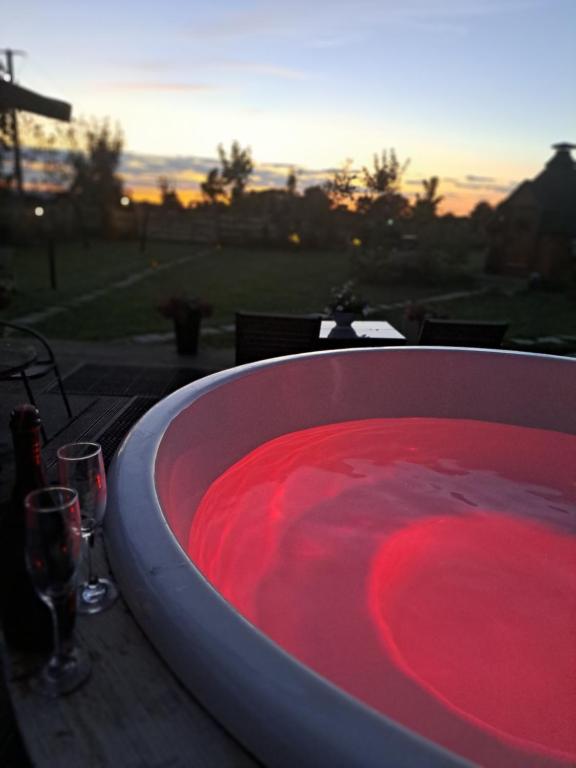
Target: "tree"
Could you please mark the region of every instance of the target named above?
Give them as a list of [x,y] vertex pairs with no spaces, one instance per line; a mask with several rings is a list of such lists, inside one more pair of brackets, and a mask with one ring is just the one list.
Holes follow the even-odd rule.
[[119,126],[111,127],[108,118],[101,121],[95,119],[91,121],[84,121],[77,124],[79,139],[76,147],[69,155],[70,161],[73,168],[73,178],[70,190],[74,201],[97,207],[100,214],[101,228],[104,233],[110,232],[112,224],[112,210],[119,206],[123,191],[123,180],[118,174],[123,144],[123,137]]
[[357,175],[352,169],[352,159],[347,159],[340,169],[335,170],[332,178],[324,183],[324,189],[334,205],[339,205],[343,204],[348,200],[353,200],[356,189],[354,183],[356,179]]
[[303,210],[311,216],[321,216],[327,213],[330,209],[330,199],[325,189],[325,186],[316,185],[305,188],[302,199]]
[[[10,165],[10,170],[6,169],[8,155],[12,148],[13,144],[13,125],[10,112],[6,109],[0,109],[0,191],[10,187],[14,175],[13,170]],[[5,70],[3,62],[0,62],[0,78],[3,78]]]
[[23,112],[19,117],[19,129],[22,147],[22,154],[24,161],[32,161],[33,170],[30,186],[38,188],[45,192],[62,193],[69,192],[75,177],[73,158],[80,150],[82,124],[67,124]]
[[495,218],[495,210],[487,201],[479,201],[471,212],[470,214],[470,218],[473,230],[482,232],[486,232],[489,227],[493,222]]
[[120,163],[123,144],[123,136],[118,126],[112,129],[108,120],[106,119],[100,122],[95,120],[81,125],[83,147],[71,153],[71,161],[75,172],[71,188],[72,193],[86,202],[97,206],[102,212],[104,223],[108,222],[111,208],[118,206],[123,193],[123,181],[117,172]]
[[377,197],[393,193],[397,194],[400,188],[402,177],[411,161],[407,160],[402,164],[398,159],[395,150],[391,149],[389,153],[385,150],[382,151],[380,159],[377,153],[373,156],[373,170],[363,167],[362,175],[364,183],[370,193]]
[[254,167],[250,148],[241,148],[238,141],[234,141],[231,146],[229,157],[221,143],[218,147],[218,151],[222,169],[222,178],[225,186],[231,185],[231,197],[233,202],[239,200],[242,196],[245,190],[249,178],[253,171]]
[[291,168],[288,174],[286,184],[286,188],[289,195],[292,196],[296,195],[297,185],[297,172],[295,168]]
[[200,184],[201,191],[205,199],[212,204],[216,204],[220,198],[225,195],[225,183],[217,167],[208,172],[205,181]]
[[417,194],[414,208],[414,212],[425,216],[434,217],[437,212],[437,208],[440,202],[444,199],[442,195],[437,194],[439,186],[439,178],[434,176],[427,180],[425,178],[422,182],[424,191],[423,195]]
[[384,194],[372,201],[368,214],[372,216],[386,221],[387,226],[391,226],[397,223],[401,219],[405,219],[409,218],[410,212],[410,204],[408,199],[400,193],[392,192]]
[[6,159],[11,148],[11,131],[9,113],[5,110],[0,110],[0,189],[9,188],[14,174],[6,169]]
[[183,206],[177,194],[175,185],[167,176],[160,176],[158,179],[158,185],[160,190],[161,200],[161,205],[166,208],[175,209],[181,209]]

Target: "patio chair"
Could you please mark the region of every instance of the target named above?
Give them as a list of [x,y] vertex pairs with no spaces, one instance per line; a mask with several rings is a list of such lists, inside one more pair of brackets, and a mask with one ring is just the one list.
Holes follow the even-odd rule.
[[274,357],[309,352],[317,348],[320,331],[321,317],[314,315],[279,315],[275,314],[236,312],[236,364],[238,365]]
[[500,347],[510,323],[501,321],[476,321],[427,318],[422,324],[418,341],[419,345],[447,346],[496,349]]
[[[55,375],[62,398],[69,418],[72,418],[72,411],[63,384],[58,366],[52,349],[46,338],[39,333],[27,327],[4,321],[0,321],[0,341],[15,338],[25,346],[35,348],[36,355],[31,361],[14,369],[3,372],[0,369],[0,380],[7,381],[21,381],[26,391],[29,402],[36,406],[35,398],[29,380],[41,378],[52,373]],[[43,438],[47,441],[46,433],[42,427]]]

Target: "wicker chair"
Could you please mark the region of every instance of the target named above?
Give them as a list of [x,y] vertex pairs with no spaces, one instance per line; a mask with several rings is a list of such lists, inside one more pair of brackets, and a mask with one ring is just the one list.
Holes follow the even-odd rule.
[[317,348],[320,331],[321,316],[309,315],[302,316],[236,312],[236,361],[237,365],[275,357],[313,351]]
[[454,347],[485,348],[499,348],[507,331],[509,323],[500,321],[475,321],[428,318],[422,324],[418,341],[419,345],[447,346]]

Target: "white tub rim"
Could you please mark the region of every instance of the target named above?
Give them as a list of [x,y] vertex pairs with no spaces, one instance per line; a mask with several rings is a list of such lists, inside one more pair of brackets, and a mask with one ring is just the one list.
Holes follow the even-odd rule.
[[[205,689],[214,683],[213,677],[230,673],[212,669],[205,672],[185,669],[190,665],[182,660],[182,640],[157,628],[168,598],[187,588],[192,573],[195,583],[195,611],[205,611],[202,622],[197,617],[189,617],[189,628],[200,630],[207,616],[217,624],[227,615],[227,625],[246,633],[257,646],[256,655],[263,654],[281,664],[283,680],[275,681],[284,696],[294,680],[289,677],[294,674],[309,696],[317,696],[316,705],[323,705],[314,725],[325,729],[339,719],[353,717],[359,724],[352,740],[342,737],[338,727],[331,760],[346,756],[342,765],[382,766],[425,765],[467,765],[466,761],[374,711],[297,661],[236,612],[208,582],[191,562],[165,519],[157,493],[154,474],[148,468],[155,467],[159,449],[169,427],[179,415],[209,393],[240,378],[257,375],[263,371],[327,357],[346,358],[370,355],[403,356],[421,354],[460,356],[472,354],[477,359],[500,361],[520,359],[536,364],[543,363],[576,373],[576,360],[521,352],[435,347],[400,347],[396,348],[328,351],[266,360],[222,371],[189,384],[163,400],[146,413],[125,439],[110,471],[111,507],[107,517],[107,532],[112,560],[124,593],[137,618],[160,652],[189,688],[199,695],[215,713],[250,748],[254,749],[251,723],[231,724],[234,714],[226,704],[214,705],[214,696],[206,695]],[[149,547],[141,534],[135,536],[129,513],[145,497],[148,503],[148,521],[154,528],[154,547]],[[272,729],[271,743],[258,755],[265,758],[277,751],[280,744],[296,737],[285,720],[286,732],[281,728]],[[209,651],[207,639],[194,658],[196,662]],[[303,740],[313,744],[314,733],[303,733]],[[265,699],[270,693],[260,689],[258,695]],[[361,763],[353,762],[361,755]]]

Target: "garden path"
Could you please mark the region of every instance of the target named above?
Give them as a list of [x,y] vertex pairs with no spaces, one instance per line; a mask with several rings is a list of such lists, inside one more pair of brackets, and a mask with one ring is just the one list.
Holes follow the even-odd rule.
[[103,288],[96,289],[76,297],[60,305],[53,305],[41,310],[14,318],[12,322],[26,326],[38,324],[51,317],[61,314],[105,296],[133,285],[154,275],[200,258],[206,255],[207,251],[202,250],[165,263],[149,267],[143,270],[131,274]]

